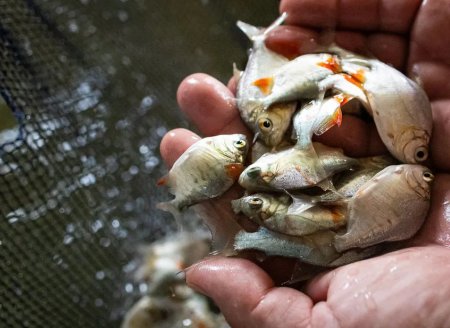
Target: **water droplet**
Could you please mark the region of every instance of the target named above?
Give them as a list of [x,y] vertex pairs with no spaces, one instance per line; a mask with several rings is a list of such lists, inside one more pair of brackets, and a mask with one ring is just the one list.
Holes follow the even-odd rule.
[[104,301],[100,298],[96,298],[98,299],[95,299],[95,305],[96,307],[100,307],[104,305]]
[[125,288],[124,288],[127,293],[129,293],[133,292],[134,288],[132,284],[131,283],[127,283],[125,286]]
[[97,280],[103,280],[105,277],[106,276],[104,271],[100,271],[96,272],[95,276]]
[[146,294],[148,291],[148,285],[145,283],[140,283],[139,286],[139,292],[142,294]]
[[192,320],[190,319],[184,319],[182,322],[182,323],[184,327],[188,327],[192,325]]
[[70,32],[75,33],[77,33],[79,31],[79,27],[77,22],[73,20],[70,20],[68,23],[68,27]]
[[115,219],[113,220],[112,220],[111,224],[113,228],[118,228],[120,227],[120,223],[119,220]]
[[102,221],[98,220],[94,221],[91,225],[91,228],[94,233],[95,233],[101,229],[102,227],[103,229],[103,225]]
[[376,308],[376,304],[372,294],[370,291],[366,291],[364,294],[364,298],[365,302],[366,305],[369,310],[375,310]]
[[129,170],[128,170],[131,175],[135,175],[138,174],[139,170],[140,169],[136,166],[134,165],[130,167]]
[[160,137],[163,137],[167,132],[167,128],[163,126],[160,126],[162,127],[158,127],[156,130],[156,134]]
[[80,183],[84,186],[88,186],[94,184],[95,184],[96,180],[95,176],[91,173],[88,174],[80,178]]
[[72,235],[65,235],[63,241],[64,244],[67,245],[68,245],[73,242],[74,238]]
[[128,13],[126,11],[122,10],[121,9],[118,13],[118,17],[121,22],[126,22],[128,19]]
[[139,148],[139,152],[143,155],[147,154],[150,150],[146,145],[141,145]]
[[389,269],[389,273],[390,271],[391,273],[397,270],[399,268],[397,266],[393,266]]

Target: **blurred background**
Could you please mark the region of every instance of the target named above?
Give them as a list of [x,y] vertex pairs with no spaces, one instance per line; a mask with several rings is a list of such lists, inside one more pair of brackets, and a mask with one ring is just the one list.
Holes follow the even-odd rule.
[[154,208],[155,204],[170,197],[165,189],[160,190],[155,187],[156,180],[166,172],[160,158],[158,146],[163,135],[172,128],[190,126],[178,110],[176,99],[177,86],[185,76],[195,72],[206,72],[226,83],[232,73],[232,62],[243,68],[250,43],[234,24],[238,19],[257,25],[266,26],[278,16],[278,0],[221,1],[205,0],[0,0],[0,300],[0,321],[2,327],[118,327],[127,309],[149,288],[143,283],[135,283],[131,277],[139,264],[138,247],[156,240],[176,230],[173,217]]

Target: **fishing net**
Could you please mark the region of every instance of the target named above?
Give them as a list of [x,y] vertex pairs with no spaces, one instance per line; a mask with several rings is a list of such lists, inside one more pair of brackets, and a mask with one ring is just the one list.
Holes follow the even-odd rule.
[[138,264],[136,249],[140,245],[154,241],[176,230],[175,224],[170,216],[155,209],[155,204],[164,198],[155,187],[155,182],[165,171],[158,152],[158,145],[165,132],[176,126],[189,127],[177,109],[175,98],[177,85],[186,75],[198,71],[209,72],[225,82],[230,75],[233,61],[244,64],[248,42],[234,25],[238,18],[264,27],[277,15],[278,1],[230,1],[62,0],[0,0],[0,327],[118,327],[126,310],[148,289],[145,284],[136,283],[129,277]]

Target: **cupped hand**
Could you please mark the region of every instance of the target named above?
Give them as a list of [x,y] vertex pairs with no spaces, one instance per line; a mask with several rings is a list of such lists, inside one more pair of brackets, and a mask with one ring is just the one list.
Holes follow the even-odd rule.
[[[423,227],[407,248],[338,268],[317,277],[308,283],[304,292],[289,288],[276,286],[272,277],[251,261],[236,258],[210,257],[186,270],[187,284],[214,299],[232,327],[358,327],[379,326],[408,327],[415,326],[442,327],[450,325],[450,309],[447,302],[450,297],[450,285],[447,278],[450,274],[450,159],[450,15],[450,0],[365,0],[282,0],[279,9],[288,13],[287,25],[279,28],[272,33],[267,41],[268,47],[290,57],[313,51],[317,46],[320,30],[326,28],[336,29],[335,37],[338,45],[353,51],[372,55],[419,79],[431,99],[433,114],[433,134],[431,142],[431,160],[429,164],[436,174],[430,211]],[[177,94],[180,107],[204,136],[233,133],[249,133],[239,116],[235,102],[232,83],[229,88],[210,76],[195,74],[182,81]],[[343,148],[347,154],[354,156],[372,155],[384,151],[374,128],[356,117],[345,117],[340,128],[333,128],[320,138],[321,142]],[[168,167],[193,143],[201,137],[187,130],[177,129],[168,133],[161,142],[161,153]],[[235,190],[221,198],[204,203],[220,217],[232,217],[229,200],[240,196]]]

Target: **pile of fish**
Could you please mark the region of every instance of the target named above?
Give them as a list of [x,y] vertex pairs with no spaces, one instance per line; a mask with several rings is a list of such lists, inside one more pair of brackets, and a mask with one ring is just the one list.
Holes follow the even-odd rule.
[[[270,256],[274,255],[296,258],[306,263],[323,266],[338,266],[374,255],[382,242],[405,240],[413,236],[421,226],[429,210],[431,185],[434,178],[432,171],[420,164],[427,160],[432,126],[431,106],[425,93],[419,85],[392,67],[377,60],[359,56],[336,46],[328,46],[321,52],[303,55],[290,60],[268,49],[265,45],[265,36],[285,20],[285,13],[267,28],[258,28],[242,22],[237,24],[253,43],[245,70],[241,72],[235,68],[237,105],[242,119],[254,134],[253,143],[243,135],[221,135],[203,139],[192,146],[177,161],[166,177],[162,178],[158,184],[169,186],[176,199],[158,206],[175,214],[201,201],[221,196],[236,180],[245,190],[245,196],[232,201],[232,208],[236,214],[242,213],[260,227],[255,231],[239,230],[233,237],[232,247],[234,252],[252,249],[261,251]],[[329,147],[312,141],[313,135],[323,134],[335,125],[340,126],[347,114],[355,115],[365,111],[373,119],[378,132],[390,155],[356,158],[347,157],[341,149]],[[247,163],[246,156],[251,145],[252,150]]]
[[208,237],[205,233],[197,232],[193,233],[181,232],[149,245],[143,249],[143,260],[135,275],[137,281],[148,286],[148,291],[127,313],[122,324],[122,328],[144,328],[153,327],[164,328],[181,327],[204,328],[225,328],[229,327],[222,315],[215,310],[206,297],[195,292],[186,285],[182,271],[199,260],[208,255],[210,248]]

